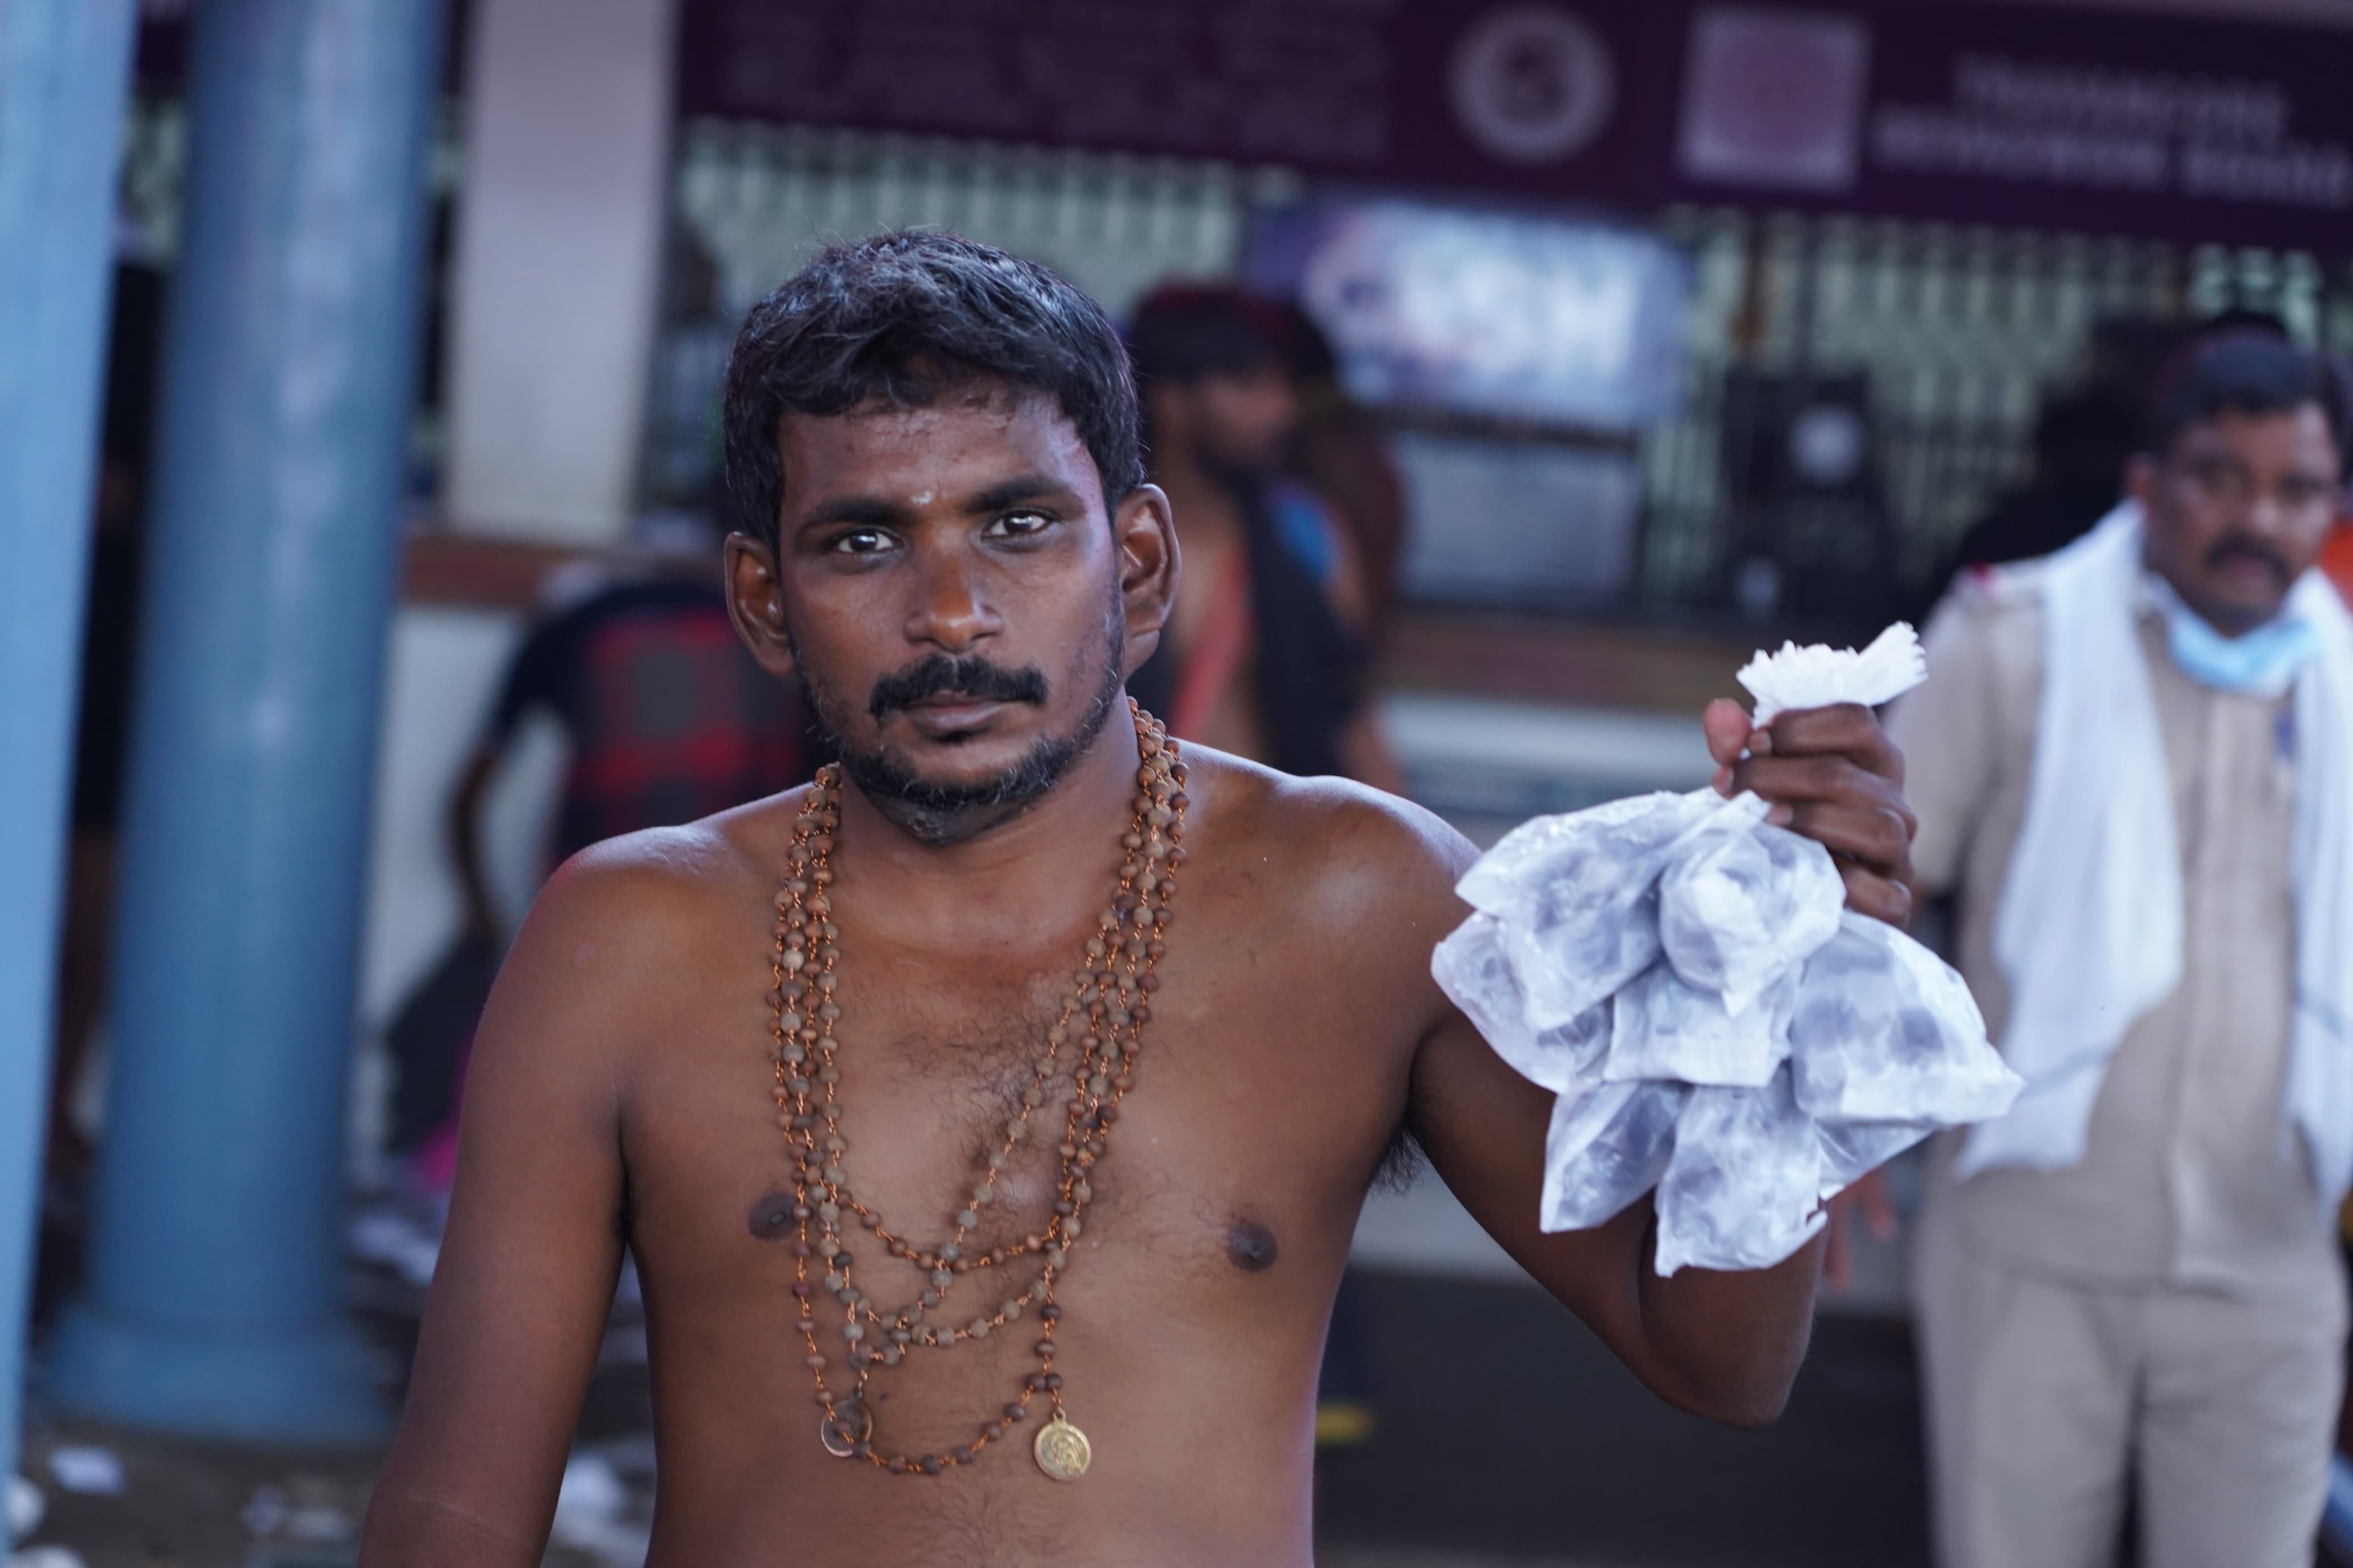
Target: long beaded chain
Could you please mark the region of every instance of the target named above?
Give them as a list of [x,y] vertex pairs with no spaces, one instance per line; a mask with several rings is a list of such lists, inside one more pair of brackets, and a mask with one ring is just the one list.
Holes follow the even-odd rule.
[[[1053,1336],[1062,1312],[1053,1294],[1093,1194],[1089,1173],[1103,1157],[1140,1050],[1178,871],[1184,864],[1185,767],[1164,727],[1130,700],[1141,755],[1135,806],[1115,895],[1088,942],[1071,991],[981,1178],[952,1217],[950,1239],[927,1248],[894,1231],[850,1189],[845,1166],[848,1146],[839,1128],[839,937],[829,890],[842,777],[837,765],[819,770],[797,817],[776,906],[772,992],[776,1116],[796,1165],[795,1294],[827,1451],[904,1475],[930,1475],[974,1462],[987,1446],[1029,1417],[1034,1398],[1045,1394],[1050,1414],[1031,1446],[1039,1468],[1057,1479],[1075,1479],[1091,1463],[1091,1445],[1065,1413]],[[1024,1377],[1017,1399],[980,1424],[972,1441],[935,1453],[891,1452],[876,1446],[867,1384],[878,1367],[895,1367],[914,1348],[948,1348],[1002,1331],[1033,1307],[1041,1324],[1037,1370]],[[1031,1135],[1033,1116],[1057,1094],[1067,1095],[1056,1201],[1044,1227],[1007,1247],[966,1246],[1015,1152]],[[843,1216],[851,1215],[887,1252],[928,1272],[928,1285],[912,1303],[881,1309],[853,1280],[853,1254],[843,1239]],[[1036,1280],[982,1314],[953,1327],[926,1322],[959,1280],[1033,1254],[1043,1259]],[[822,1265],[822,1287],[840,1302],[852,1392],[838,1394],[827,1381],[828,1357],[818,1345],[811,1262]],[[1057,1068],[1075,1040],[1076,1065]]]

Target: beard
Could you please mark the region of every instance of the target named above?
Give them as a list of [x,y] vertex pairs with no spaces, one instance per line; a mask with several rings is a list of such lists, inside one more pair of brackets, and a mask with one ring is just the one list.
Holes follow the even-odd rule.
[[[839,691],[809,675],[796,653],[796,669],[815,729],[839,757],[846,775],[882,815],[920,843],[940,847],[967,840],[1021,814],[1053,791],[1097,741],[1114,710],[1124,680],[1124,628],[1115,605],[1108,624],[1105,654],[1096,689],[1076,726],[1064,735],[1041,737],[1014,764],[987,778],[951,783],[922,777],[901,752],[888,746],[859,747],[845,740],[847,706]],[[1047,678],[1032,666],[1011,669],[977,656],[956,658],[936,654],[878,680],[864,707],[876,721],[929,696],[950,695],[1043,706],[1051,691]]]

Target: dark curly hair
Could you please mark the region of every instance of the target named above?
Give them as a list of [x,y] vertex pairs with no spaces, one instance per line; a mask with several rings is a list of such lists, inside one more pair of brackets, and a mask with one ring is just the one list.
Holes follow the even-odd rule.
[[736,338],[725,376],[723,405],[724,479],[734,526],[776,546],[783,486],[777,428],[786,412],[829,417],[871,403],[896,409],[925,406],[954,392],[995,381],[1050,396],[1069,418],[1097,468],[1108,510],[1145,482],[1136,394],[1126,348],[1103,310],[1083,292],[1045,267],[955,235],[925,230],[896,232],[830,247],[750,310]]

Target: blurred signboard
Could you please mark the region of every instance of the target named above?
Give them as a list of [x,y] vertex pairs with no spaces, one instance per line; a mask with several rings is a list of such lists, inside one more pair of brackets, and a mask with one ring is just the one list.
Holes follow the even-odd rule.
[[1255,226],[1246,268],[1249,281],[1271,294],[1296,299],[1328,335],[1351,395],[1378,408],[1434,411],[1611,433],[1630,432],[1672,412],[1677,397],[1690,277],[1686,258],[1653,235],[1628,226],[1392,199],[1318,201],[1271,214]]
[[2353,31],[1970,0],[685,0],[681,54],[681,111],[1260,163],[1409,190],[1493,193],[1604,203],[1641,212],[1680,198],[1820,208],[2076,231],[2353,251]]
[[1462,4],[1455,0],[685,0],[681,36],[681,111],[1288,165],[1317,174],[1409,184],[1563,193],[1639,203],[1642,141],[1658,135],[1662,86],[1635,74],[1664,59],[1655,33],[1674,9],[1583,0],[1576,4]]
[[1687,24],[1669,193],[2078,232],[2353,249],[2352,32],[2053,7],[1949,3],[1805,8],[1697,3]]
[[1622,603],[1633,586],[1643,476],[1633,454],[1556,444],[1409,430],[1394,433],[1390,442],[1410,504],[1406,556],[1399,568],[1400,587],[1415,602],[1546,611],[1614,605]]

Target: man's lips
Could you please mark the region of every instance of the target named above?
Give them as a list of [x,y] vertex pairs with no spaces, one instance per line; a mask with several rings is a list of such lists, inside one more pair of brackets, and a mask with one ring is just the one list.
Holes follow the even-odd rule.
[[2211,568],[2216,575],[2234,584],[2263,588],[2275,587],[2285,574],[2278,562],[2250,552],[2232,551],[2219,553],[2211,563]]
[[963,731],[984,725],[1009,705],[1000,700],[957,694],[941,694],[917,700],[903,710],[912,724],[922,732],[934,735]]

